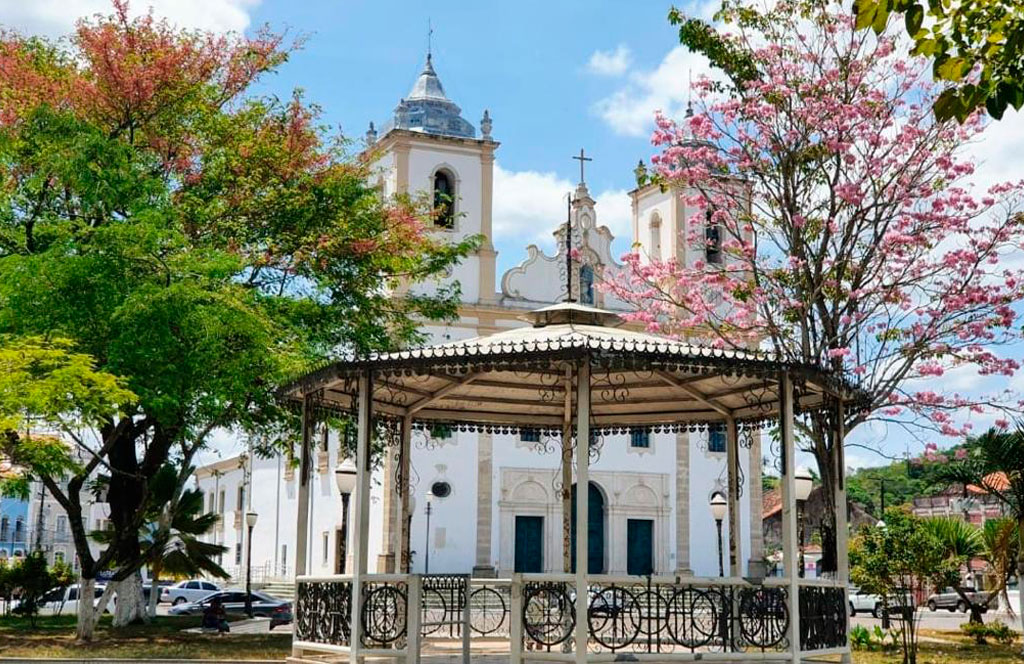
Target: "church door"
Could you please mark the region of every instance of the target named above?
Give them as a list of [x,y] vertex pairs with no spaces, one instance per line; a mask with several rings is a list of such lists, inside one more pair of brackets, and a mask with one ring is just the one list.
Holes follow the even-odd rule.
[[518,573],[543,573],[543,517],[537,516],[515,516],[515,528],[514,571]]
[[648,519],[627,519],[627,575],[648,575],[653,573],[653,521]]
[[[604,574],[604,514],[605,510],[603,494],[597,486],[591,481],[588,492],[588,526],[587,530],[588,542],[588,574]],[[572,571],[575,572],[576,558],[576,486],[572,486],[571,503],[571,551]]]

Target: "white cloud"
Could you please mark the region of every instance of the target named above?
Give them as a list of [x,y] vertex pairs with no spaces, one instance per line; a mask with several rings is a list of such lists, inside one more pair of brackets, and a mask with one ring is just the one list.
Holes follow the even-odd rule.
[[[566,213],[566,196],[575,189],[575,184],[553,172],[525,171],[509,171],[495,163],[494,172],[493,226],[495,243],[518,245],[518,250],[532,243],[550,250],[553,246],[553,232],[564,221]],[[598,224],[608,226],[617,241],[617,249],[625,250],[631,241],[631,203],[627,192],[623,188],[590,193],[594,198]]]
[[1022,178],[1020,167],[1021,157],[1024,152],[1024,132],[1020,131],[1024,123],[1024,112],[1011,109],[1006,112],[1001,120],[991,122],[978,139],[967,146],[966,151],[979,163],[972,179],[979,191],[986,190],[994,184],[1006,181],[1016,181]]
[[588,71],[594,74],[608,76],[619,76],[626,72],[632,60],[630,49],[621,43],[614,51],[605,51],[597,50],[591,56],[587,64]]
[[655,111],[660,111],[670,116],[678,116],[682,114],[690,97],[689,81],[712,73],[708,60],[703,55],[692,53],[684,46],[677,46],[670,51],[656,68],[648,71],[638,70],[631,73],[626,84],[594,105],[593,111],[617,133],[629,136],[645,136],[652,129]]
[[[71,32],[78,18],[91,16],[98,13],[106,15],[113,12],[111,0],[11,0],[0,3],[0,24],[24,34],[35,34],[53,37],[59,37]],[[248,27],[250,20],[250,11],[260,4],[261,0],[137,0],[131,4],[130,11],[132,15],[145,14],[151,7],[155,16],[168,19],[171,23],[180,27],[195,28],[216,31],[241,31]]]

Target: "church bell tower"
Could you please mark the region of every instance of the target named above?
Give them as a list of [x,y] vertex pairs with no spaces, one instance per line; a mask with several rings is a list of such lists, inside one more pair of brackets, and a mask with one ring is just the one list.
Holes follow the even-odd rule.
[[[488,305],[496,303],[495,275],[496,255],[492,242],[493,167],[495,151],[499,144],[491,138],[492,121],[486,109],[480,121],[480,137],[474,126],[462,117],[461,108],[447,96],[433,65],[432,55],[428,52],[424,66],[407,96],[399,101],[391,117],[378,134],[372,122],[366,136],[367,150],[376,154],[376,176],[385,196],[404,194],[427,197],[434,205],[433,231],[457,241],[476,234],[484,237],[480,248],[455,267],[448,279],[460,282],[463,302]],[[417,285],[418,290],[432,287],[428,285]]]

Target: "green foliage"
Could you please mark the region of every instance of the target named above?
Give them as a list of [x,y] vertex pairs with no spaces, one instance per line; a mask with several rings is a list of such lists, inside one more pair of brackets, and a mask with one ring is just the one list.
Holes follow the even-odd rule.
[[20,600],[16,612],[29,617],[34,627],[35,617],[38,613],[40,600],[45,593],[56,588],[66,588],[75,578],[68,565],[61,564],[48,568],[45,556],[40,552],[33,552],[9,566],[4,575],[11,591],[16,592]]
[[[82,572],[89,578],[117,563],[118,580],[132,574],[145,559],[139,536],[159,505],[156,475],[168,464],[184,470],[213,430],[226,429],[261,437],[288,449],[295,440],[296,417],[279,403],[278,386],[347,352],[397,348],[420,340],[420,321],[455,315],[459,288],[438,288],[436,296],[395,297],[406,286],[441,276],[477,245],[475,237],[453,242],[429,231],[430,209],[409,198],[384,199],[372,182],[372,156],[354,156],[345,140],[319,123],[319,110],[296,95],[285,99],[254,95],[256,81],[288,58],[280,37],[261,30],[250,37],[205,35],[143,17],[129,17],[123,4],[115,3],[115,16],[84,19],[72,39],[53,42],[0,33],[0,96],[5,102],[0,118],[0,336],[16,362],[29,346],[40,359],[29,366],[39,390],[24,394],[20,378],[5,392],[5,371],[0,373],[0,431],[21,430],[26,411],[64,438],[5,438],[3,452],[46,484],[68,511]],[[98,556],[89,550],[82,493],[104,467],[114,538]],[[78,437],[84,426],[94,429],[98,442],[74,464],[71,447],[87,448]]]
[[1013,643],[1018,637],[1017,632],[1001,621],[996,621],[985,624],[974,622],[963,623],[959,626],[964,635],[975,639],[977,644],[985,644],[989,638],[993,639],[1000,644],[1008,645]]
[[880,626],[876,625],[870,630],[862,625],[853,625],[850,629],[850,640],[851,646],[854,650],[871,651],[893,651],[899,648],[902,630],[896,629],[883,630]]
[[[929,587],[943,587],[954,584],[959,579],[959,561],[950,559],[944,546],[922,521],[902,509],[892,508],[885,511],[883,524],[863,528],[851,545],[850,558],[852,582],[868,592],[879,595],[887,604],[890,598],[902,603],[905,594],[912,596]],[[905,662],[915,664],[917,651],[917,623],[911,612],[900,614],[901,629],[900,642]]]
[[[668,15],[669,24],[678,26],[679,42],[694,52],[704,54],[713,66],[724,71],[736,87],[741,87],[749,81],[756,80],[759,76],[754,60],[748,54],[724,37],[708,23],[698,18],[687,17],[681,10],[672,7]],[[723,2],[722,8],[715,18],[719,20],[727,13],[732,14],[733,10],[732,3]]]
[[984,107],[993,118],[1000,119],[1008,106],[1019,110],[1024,104],[1024,3],[1020,0],[974,0],[970,2],[946,2],[930,0],[926,3],[915,0],[856,0],[854,7],[857,28],[871,29],[880,34],[885,30],[892,14],[903,14],[905,32],[913,42],[912,54],[931,58],[934,79],[950,84],[934,104],[934,112],[939,119],[957,118],[961,123],[975,110]]
[[850,500],[863,506],[869,514],[877,518],[881,517],[881,490],[884,482],[885,500],[886,506],[900,506],[910,504],[914,498],[932,494],[945,487],[937,469],[931,466],[920,466],[901,460],[883,466],[860,468],[847,476],[847,493]]

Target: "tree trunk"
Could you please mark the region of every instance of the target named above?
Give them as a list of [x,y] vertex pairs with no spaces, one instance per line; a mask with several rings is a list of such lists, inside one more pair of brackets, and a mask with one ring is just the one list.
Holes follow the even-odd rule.
[[93,639],[95,628],[99,615],[102,611],[102,607],[97,609],[93,607],[93,603],[86,599],[94,596],[95,590],[95,578],[79,577],[79,598],[77,614],[76,640],[80,642],[87,642]]
[[[1021,620],[1024,621],[1024,514],[1018,518],[1018,551],[1017,568],[1018,590],[1018,614]],[[1024,640],[1022,640],[1022,655],[1024,655]]]
[[832,438],[831,432],[833,428],[827,416],[820,415],[813,418],[811,429],[814,456],[818,467],[818,473],[821,483],[820,493],[822,500],[822,507],[819,523],[819,532],[821,539],[821,558],[818,564],[818,576],[838,573],[838,563],[836,527],[836,504],[834,487],[836,445]]
[[127,578],[117,583],[117,594],[113,622],[113,627],[121,627],[146,622],[147,618],[143,592],[141,574],[137,571]]
[[154,619],[156,615],[160,592],[160,588],[158,582],[161,571],[161,562],[155,561],[150,568],[150,593],[148,611],[148,615],[150,619]]

